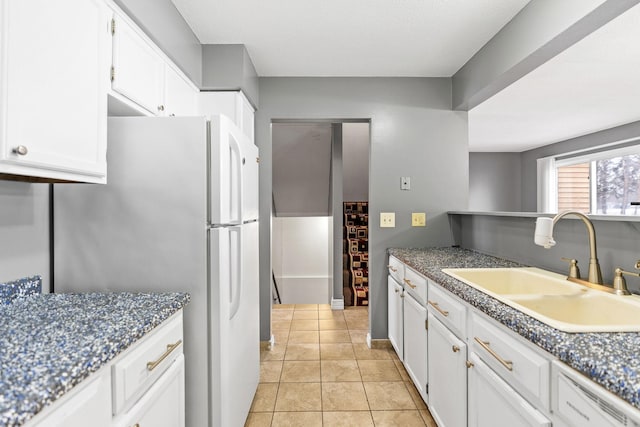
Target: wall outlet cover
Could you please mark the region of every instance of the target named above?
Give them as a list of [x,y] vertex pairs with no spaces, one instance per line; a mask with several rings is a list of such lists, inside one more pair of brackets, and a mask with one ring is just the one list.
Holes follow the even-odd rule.
[[426,225],[426,214],[424,213],[412,213],[412,217],[411,224],[412,222],[412,227],[425,227]]
[[380,215],[380,227],[383,228],[391,228],[395,227],[395,213],[393,212],[381,212]]

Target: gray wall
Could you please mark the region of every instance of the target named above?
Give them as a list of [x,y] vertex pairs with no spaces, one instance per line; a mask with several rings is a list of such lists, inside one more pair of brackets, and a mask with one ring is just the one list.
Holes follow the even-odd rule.
[[145,32],[183,71],[199,87],[202,82],[202,49],[199,41],[178,11],[171,0],[114,0]]
[[[444,78],[260,78],[260,106],[256,118],[256,140],[261,152],[260,188],[261,252],[261,340],[267,340],[270,336],[271,273],[270,240],[271,203],[272,170],[271,123],[273,119],[371,119],[369,207],[371,217],[370,240],[370,323],[372,339],[387,338],[386,247],[434,246],[448,245],[452,242],[446,211],[466,209],[468,193],[467,113],[451,111],[451,80]],[[396,211],[396,228],[382,229],[377,226],[380,212]],[[427,213],[427,228],[410,228],[410,215],[411,211]],[[400,176],[412,176],[412,191],[400,191]]]
[[343,170],[343,197],[344,201],[368,201],[369,177],[369,144],[370,140],[369,131],[369,123],[343,123],[343,143],[342,148]]
[[[572,218],[563,219],[554,226],[554,238],[558,244],[550,249],[545,249],[534,244],[535,217],[505,217],[481,215],[453,215],[452,222],[455,234],[459,236],[457,243],[466,248],[477,250],[481,252],[566,274],[569,266],[559,258],[566,257],[578,259],[582,274],[585,278],[588,271],[589,249],[587,230],[583,222]],[[614,268],[619,266],[628,271],[633,271],[636,260],[640,258],[640,222],[593,220],[596,232],[598,255],[605,283],[611,283]],[[631,277],[626,280],[631,291],[640,292],[640,282],[638,278]]]
[[275,123],[272,127],[273,146],[272,179],[272,187],[276,216],[331,216],[330,199],[332,153],[332,125],[328,123]]
[[521,158],[520,153],[486,153],[469,153],[469,204],[468,209],[472,211],[521,211]]
[[43,292],[47,292],[50,286],[49,271],[50,267],[49,252],[49,185],[7,181],[0,180],[0,243],[0,282],[4,282],[38,274],[43,277]]
[[207,90],[234,90],[239,89],[243,91],[251,103],[255,106],[259,105],[258,77],[257,73],[247,50],[243,44],[219,44],[215,45],[202,45],[202,89]]
[[521,153],[522,170],[521,174],[522,211],[535,212],[537,208],[537,159],[550,156],[622,141],[640,136],[640,121],[601,131],[568,140],[531,150]]

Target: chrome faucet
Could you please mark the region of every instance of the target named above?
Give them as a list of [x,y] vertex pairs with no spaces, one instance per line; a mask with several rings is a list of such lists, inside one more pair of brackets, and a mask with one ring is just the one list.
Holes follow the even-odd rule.
[[602,285],[603,281],[600,266],[597,258],[596,239],[595,231],[592,221],[584,214],[577,211],[568,210],[560,213],[552,218],[544,217],[538,218],[536,222],[535,243],[548,249],[556,243],[553,237],[553,227],[558,221],[568,215],[573,215],[581,219],[586,226],[588,231],[589,237],[590,255],[588,273],[588,282],[595,284]]

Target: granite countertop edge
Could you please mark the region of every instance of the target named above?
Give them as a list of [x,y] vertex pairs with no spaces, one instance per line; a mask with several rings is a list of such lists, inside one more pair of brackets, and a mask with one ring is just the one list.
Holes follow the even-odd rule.
[[526,265],[466,249],[451,247],[444,248],[389,248],[388,252],[431,280],[544,350],[640,410],[640,358],[635,355],[640,347],[640,333],[632,332],[590,333],[567,333],[551,327],[442,272],[442,268],[475,268],[524,267]]
[[0,364],[3,368],[0,374],[0,426],[21,426],[47,406],[54,402],[113,359],[189,303],[190,295],[186,293],[87,293],[83,294],[50,294],[36,295],[19,299],[8,305],[0,306]]

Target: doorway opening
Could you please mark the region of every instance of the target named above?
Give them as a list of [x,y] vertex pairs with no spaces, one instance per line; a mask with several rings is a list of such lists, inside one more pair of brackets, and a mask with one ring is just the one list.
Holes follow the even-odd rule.
[[[351,121],[329,120],[273,120],[272,125],[272,239],[271,248],[274,304],[331,304],[331,308],[342,308],[346,305],[366,305],[368,298],[368,211],[370,123],[366,120]],[[358,217],[357,226],[352,220],[354,213]]]

